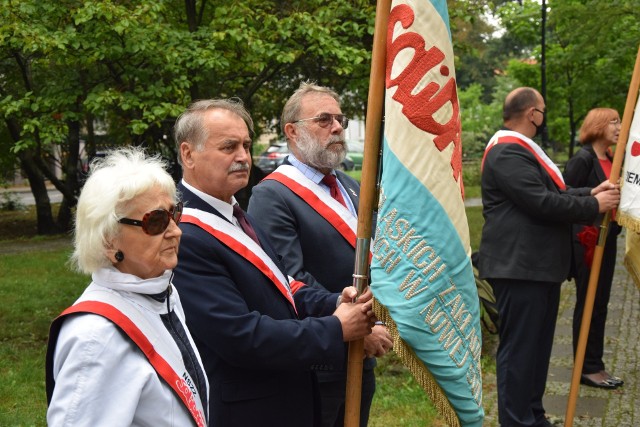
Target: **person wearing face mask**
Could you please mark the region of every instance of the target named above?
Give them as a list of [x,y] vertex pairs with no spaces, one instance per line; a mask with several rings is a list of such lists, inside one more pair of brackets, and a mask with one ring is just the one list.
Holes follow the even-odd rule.
[[493,136],[487,145],[482,162],[481,183],[484,223],[479,250],[479,275],[493,286],[499,313],[499,344],[496,363],[499,421],[501,426],[550,426],[541,402],[545,389],[559,303],[561,283],[568,278],[571,262],[572,246],[572,223],[592,224],[599,214],[617,207],[620,198],[619,187],[606,180],[595,187],[572,188],[567,186],[560,171],[543,150],[532,139],[544,125],[545,103],[539,92],[533,88],[521,87],[510,92],[505,99],[503,107],[504,127]]
[[[620,131],[621,123],[618,111],[608,108],[596,108],[589,111],[580,130],[579,138],[583,146],[568,162],[565,169],[564,177],[567,184],[574,186],[593,186],[602,181],[609,178],[612,166],[612,158],[611,147],[616,144]],[[594,303],[581,379],[581,383],[588,386],[609,389],[614,389],[623,385],[623,380],[608,373],[603,360],[605,327],[609,300],[616,261],[617,244],[616,240],[621,228],[612,217],[606,240]],[[573,256],[573,265],[576,287],[576,304],[573,317],[573,347],[575,356],[591,269],[591,264],[598,233],[598,227],[604,216],[599,215],[595,222],[589,225],[574,225]]]
[[131,425],[204,427],[208,425],[208,381],[197,349],[185,323],[185,315],[177,292],[172,283],[172,269],[177,265],[182,207],[177,198],[175,184],[159,157],[147,157],[141,149],[131,147],[113,151],[92,163],[90,174],[78,199],[72,261],[80,272],[91,274],[92,281],[78,300],[52,323],[47,353],[46,380],[48,403],[47,420],[48,426],[118,426]]
[[[350,121],[341,111],[339,95],[329,88],[310,83],[302,83],[287,101],[282,112],[281,125],[291,152],[282,165],[253,189],[248,211],[269,235],[278,252],[286,258],[289,275],[311,286],[336,292],[351,283],[355,260],[355,242],[359,193],[359,184],[353,179],[337,169],[346,155],[347,148],[343,134]],[[346,383],[346,367],[342,365],[332,370],[316,372],[320,390],[323,427],[341,427],[344,422]],[[364,340],[366,358],[363,364],[360,426],[366,426],[375,389],[374,369],[377,357],[383,356],[392,346],[392,339],[385,326],[380,324]]]

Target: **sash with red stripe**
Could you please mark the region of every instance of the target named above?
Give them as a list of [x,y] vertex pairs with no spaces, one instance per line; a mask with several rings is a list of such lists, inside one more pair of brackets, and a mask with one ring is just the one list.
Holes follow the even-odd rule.
[[[195,397],[193,392],[183,377],[177,373],[175,369],[161,354],[145,334],[130,318],[117,308],[106,302],[88,300],[79,302],[68,308],[55,319],[51,328],[50,340],[57,339],[63,319],[67,315],[77,313],[90,313],[99,315],[109,320],[119,327],[140,349],[161,378],[171,387],[189,411],[197,426],[203,427],[207,425],[202,406],[207,403]],[[56,346],[50,344],[47,355],[47,388],[48,398],[50,401],[53,391],[53,354]],[[163,342],[159,338],[155,342]],[[186,368],[182,371],[187,373]]]
[[279,182],[290,190],[306,203],[335,228],[338,233],[355,249],[357,238],[357,218],[352,215],[350,211],[334,199],[325,191],[308,178],[292,165],[282,165],[272,173],[267,176],[264,180],[274,180]]
[[252,264],[266,276],[276,287],[279,291],[289,302],[297,313],[293,297],[292,286],[296,290],[305,284],[301,282],[295,281],[290,286],[289,281],[275,263],[264,251],[260,246],[237,227],[221,218],[216,215],[201,210],[190,208],[184,208],[181,222],[189,223],[197,226],[208,233]]
[[489,142],[484,153],[481,164],[481,168],[483,168],[485,159],[489,151],[498,144],[509,143],[520,145],[532,154],[549,175],[559,189],[563,190],[567,189],[562,174],[556,165],[536,143],[530,139],[525,137],[521,134],[513,131],[502,130],[497,132]]

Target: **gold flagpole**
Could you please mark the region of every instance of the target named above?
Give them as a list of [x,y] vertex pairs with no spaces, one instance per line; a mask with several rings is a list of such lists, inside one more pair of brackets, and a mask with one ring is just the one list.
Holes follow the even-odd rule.
[[[378,0],[376,7],[376,14],[366,121],[364,151],[358,212],[356,256],[354,268],[353,283],[360,294],[368,284],[369,270],[369,253],[373,212],[377,198],[376,190],[382,117],[384,104],[386,71],[386,39],[391,0]],[[344,423],[346,427],[358,427],[360,423],[361,388],[364,351],[364,339],[349,342],[346,388],[345,417]]]
[[[611,218],[611,213],[607,212],[600,227],[599,237],[594,253],[581,325],[577,346],[570,390],[565,417],[565,427],[572,427],[574,418],[580,379],[583,366],[589,329],[602,261],[605,243]],[[609,181],[616,184],[619,179],[628,137],[640,86],[640,47],[639,47],[625,106],[621,128],[611,170]]]

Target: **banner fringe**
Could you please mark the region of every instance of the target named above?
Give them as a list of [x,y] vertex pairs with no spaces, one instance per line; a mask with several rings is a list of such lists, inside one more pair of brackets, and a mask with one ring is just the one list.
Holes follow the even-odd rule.
[[640,234],[627,229],[625,239],[625,246],[624,265],[630,276],[633,280],[639,290],[640,290]]
[[633,232],[640,233],[640,219],[634,217],[623,211],[618,211],[616,214],[616,220],[618,224],[624,227],[629,231]]
[[624,265],[626,268],[630,276],[633,280],[636,285],[636,286],[640,291],[640,271],[636,268],[634,264],[629,258],[626,254],[624,260]]
[[384,323],[393,339],[393,350],[399,357],[402,362],[409,370],[418,383],[424,390],[436,408],[438,412],[444,419],[447,424],[452,427],[461,427],[460,421],[454,409],[443,391],[433,376],[425,365],[415,354],[409,345],[404,342],[398,333],[397,326],[384,306],[374,299],[374,311],[378,319]]

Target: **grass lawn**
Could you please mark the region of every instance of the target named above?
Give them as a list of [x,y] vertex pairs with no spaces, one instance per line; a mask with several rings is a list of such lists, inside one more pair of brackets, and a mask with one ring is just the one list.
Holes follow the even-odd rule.
[[[67,265],[70,249],[69,240],[44,238],[17,238],[20,229],[28,236],[33,235],[30,230],[35,230],[33,214],[31,210],[20,213],[0,211],[0,299],[4,302],[0,308],[0,395],[0,426],[44,426],[46,409],[44,362],[49,325],[52,319],[75,300],[89,283],[89,277],[71,272]],[[377,375],[377,390],[372,407],[369,426],[373,427],[392,426],[441,426],[445,425],[420,387],[393,352],[378,360]],[[470,227],[472,248],[477,249],[482,223],[481,208],[466,208]],[[489,356],[483,357],[483,373],[495,374],[495,363],[492,356],[496,338],[483,332],[483,348]],[[29,247],[28,251],[13,253],[8,247],[20,248]],[[484,384],[485,390],[496,387],[491,381]]]
[[52,319],[77,298],[88,283],[88,278],[71,272],[66,265],[70,249],[58,249],[51,251],[47,250],[24,253],[0,255],[0,270],[2,274],[0,281],[0,298],[3,302],[0,312],[0,376],[2,380],[0,386],[0,426],[45,426],[46,402],[44,372],[44,364],[49,325]]

